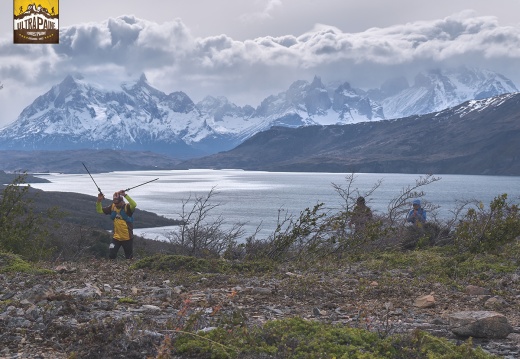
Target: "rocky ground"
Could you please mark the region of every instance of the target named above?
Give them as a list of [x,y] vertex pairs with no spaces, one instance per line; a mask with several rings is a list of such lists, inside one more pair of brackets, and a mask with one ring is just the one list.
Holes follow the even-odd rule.
[[[209,330],[216,325],[224,325],[243,321],[250,325],[261,324],[268,320],[295,316],[332,323],[338,323],[378,331],[383,335],[409,331],[418,328],[455,341],[465,340],[454,334],[450,322],[451,314],[463,311],[476,311],[497,312],[505,317],[512,330],[505,339],[484,338],[474,339],[474,343],[503,358],[520,358],[520,276],[514,273],[498,279],[500,291],[469,285],[464,288],[455,288],[439,283],[430,283],[414,277],[405,271],[380,272],[357,268],[330,271],[317,269],[300,272],[288,267],[275,273],[255,275],[232,275],[154,271],[147,269],[130,269],[131,262],[120,261],[96,260],[89,262],[54,264],[46,265],[52,272],[47,274],[7,273],[0,274],[0,358],[156,358],[158,350],[168,336],[174,336],[176,330],[190,327],[201,330]],[[188,323],[188,317],[197,319]]]

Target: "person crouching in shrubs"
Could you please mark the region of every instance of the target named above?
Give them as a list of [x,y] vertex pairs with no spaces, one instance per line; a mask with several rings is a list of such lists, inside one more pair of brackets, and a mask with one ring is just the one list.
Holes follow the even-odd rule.
[[412,203],[413,208],[412,209],[408,214],[407,218],[407,222],[412,223],[416,226],[420,228],[423,226],[426,221],[426,210],[424,210],[421,206],[421,202],[419,199],[415,199]]

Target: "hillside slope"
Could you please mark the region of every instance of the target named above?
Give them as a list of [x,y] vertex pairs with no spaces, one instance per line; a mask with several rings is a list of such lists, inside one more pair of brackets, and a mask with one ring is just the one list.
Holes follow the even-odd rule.
[[278,127],[257,134],[233,150],[202,158],[183,162],[175,168],[239,168],[248,170],[340,172],[444,173],[461,174],[520,175],[520,98],[520,93],[515,93],[478,101],[470,101],[458,106],[436,113],[395,120],[347,125],[311,126],[294,129]]

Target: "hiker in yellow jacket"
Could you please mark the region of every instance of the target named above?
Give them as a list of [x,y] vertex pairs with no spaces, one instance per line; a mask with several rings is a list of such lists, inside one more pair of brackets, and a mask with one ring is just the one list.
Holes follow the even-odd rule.
[[[113,196],[113,203],[103,208],[101,203],[105,196],[101,193],[98,194],[96,205],[96,211],[101,214],[110,215],[114,225],[112,242],[109,247],[109,259],[115,259],[120,247],[123,247],[126,259],[133,259],[133,222],[134,220],[132,216],[137,204],[123,189],[118,192],[115,192]],[[125,198],[129,202],[125,203]]]

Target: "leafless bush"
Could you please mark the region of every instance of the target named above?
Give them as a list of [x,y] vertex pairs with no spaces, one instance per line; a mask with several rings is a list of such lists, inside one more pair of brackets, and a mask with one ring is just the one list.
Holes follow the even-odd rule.
[[345,177],[345,184],[332,183],[333,188],[343,200],[339,211],[327,210],[321,202],[312,207],[304,209],[297,218],[279,209],[276,229],[265,241],[248,241],[245,247],[253,249],[260,254],[271,259],[281,261],[308,261],[318,257],[336,254],[338,258],[355,258],[365,251],[392,248],[414,248],[418,246],[431,245],[439,242],[439,238],[444,238],[450,230],[439,224],[436,213],[438,206],[423,200],[424,208],[429,212],[430,220],[424,228],[419,230],[406,225],[405,219],[410,207],[411,199],[421,198],[426,194],[421,188],[441,179],[432,175],[427,175],[416,180],[415,184],[403,188],[395,198],[390,201],[387,213],[371,215],[369,220],[361,226],[356,227],[350,226],[358,197],[363,197],[369,201],[374,192],[381,186],[382,180],[376,181],[368,190],[362,191],[355,184],[356,178],[355,174],[350,174]]
[[[391,200],[388,206],[388,219],[391,225],[402,223],[410,207],[410,200],[424,197],[425,193],[421,188],[425,186],[438,181],[442,178],[436,177],[431,174],[429,174],[416,180],[415,185],[408,185],[401,190],[398,196]],[[423,207],[431,213],[439,207],[433,204],[423,200]]]
[[236,223],[227,228],[222,215],[213,216],[214,212],[221,204],[213,202],[213,197],[218,194],[214,186],[205,196],[190,195],[188,199],[182,201],[182,207],[180,215],[181,224],[178,230],[170,232],[167,236],[170,242],[186,252],[177,254],[181,254],[199,257],[219,256],[230,247],[236,247],[237,241],[244,233],[243,227],[245,223]]

